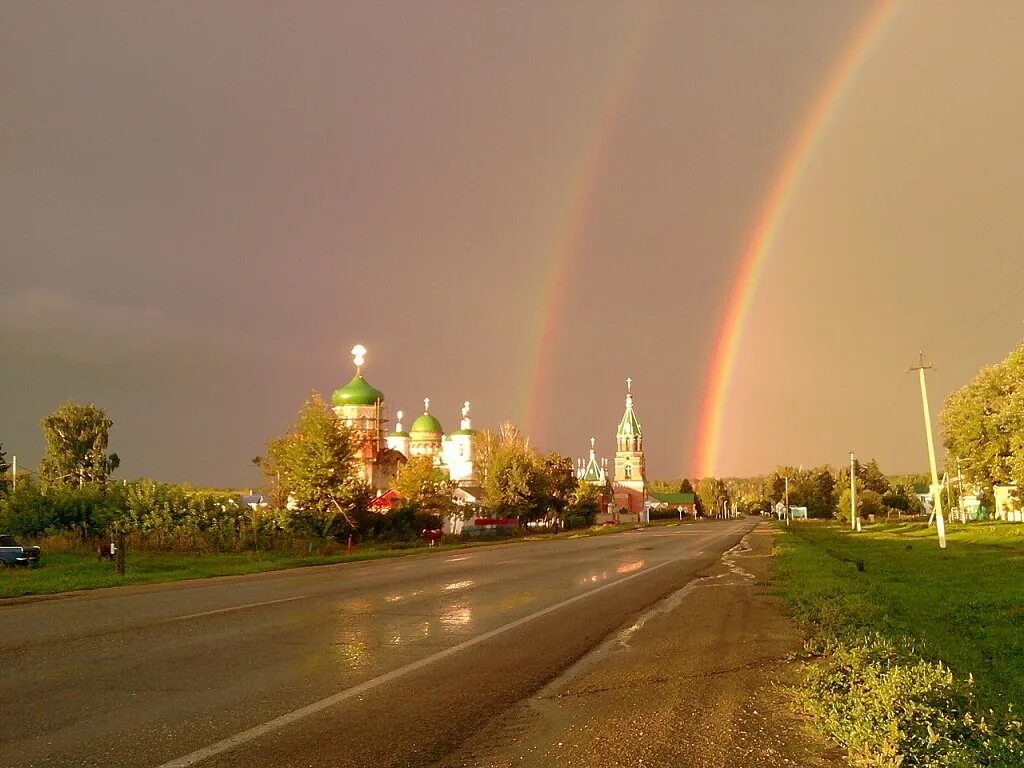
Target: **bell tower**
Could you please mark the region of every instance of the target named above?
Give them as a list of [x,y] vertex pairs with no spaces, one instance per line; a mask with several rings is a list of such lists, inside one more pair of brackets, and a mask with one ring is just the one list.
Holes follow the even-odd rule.
[[646,470],[642,428],[635,414],[631,387],[633,379],[627,378],[627,389],[625,401],[625,412],[618,426],[616,437],[616,450],[614,472],[614,491],[616,512],[625,509],[629,515],[637,515],[637,522],[644,522],[646,495]]

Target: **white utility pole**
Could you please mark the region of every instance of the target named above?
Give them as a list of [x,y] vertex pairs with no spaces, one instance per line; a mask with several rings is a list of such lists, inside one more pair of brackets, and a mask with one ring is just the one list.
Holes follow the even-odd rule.
[[918,365],[911,368],[907,371],[917,371],[919,375],[923,409],[932,481],[931,488],[940,548],[946,549],[945,525],[942,508],[941,487],[938,476],[935,454],[930,413],[925,377],[925,371],[934,367],[925,363],[925,355],[921,351]]
[[17,487],[17,456],[13,454],[12,461],[12,492],[16,491]]
[[859,515],[857,514],[856,491],[856,471],[855,456],[853,450],[850,453],[850,478],[851,500],[851,531],[860,531],[861,527]]
[[785,505],[786,517],[787,525],[789,525],[791,516],[790,514],[789,497],[789,480],[788,476],[784,478],[785,482]]
[[958,503],[961,513],[964,524],[968,523],[968,517],[964,505],[963,483],[960,458],[958,456],[956,459],[958,478]]

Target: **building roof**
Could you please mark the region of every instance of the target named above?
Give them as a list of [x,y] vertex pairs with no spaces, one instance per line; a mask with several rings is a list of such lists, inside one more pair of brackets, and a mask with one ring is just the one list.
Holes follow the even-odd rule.
[[633,405],[633,397],[631,391],[631,379],[627,379],[629,389],[626,395],[626,404],[624,414],[619,424],[617,432],[618,437],[642,436],[642,428],[634,412]]
[[373,405],[384,399],[383,393],[368,383],[361,374],[357,374],[348,384],[334,392],[332,396],[332,401],[335,406],[356,405]]
[[670,504],[682,504],[680,505],[693,504],[695,501],[695,495],[692,493],[669,493],[649,491],[647,495],[663,503]]
[[410,433],[443,434],[443,429],[438,419],[429,413],[424,413],[415,420],[411,426]]

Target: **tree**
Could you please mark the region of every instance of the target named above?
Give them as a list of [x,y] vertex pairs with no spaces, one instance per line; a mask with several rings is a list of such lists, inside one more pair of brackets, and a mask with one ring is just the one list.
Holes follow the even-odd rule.
[[703,503],[704,508],[713,516],[721,513],[723,509],[723,505],[729,498],[727,489],[725,483],[721,479],[712,477],[699,479],[697,493]]
[[0,445],[0,494],[4,494],[8,493],[11,487],[11,481],[9,474],[11,467],[6,458],[6,454],[1,443]]
[[365,513],[369,497],[366,487],[355,475],[354,455],[358,445],[357,433],[344,425],[318,394],[314,393],[302,408],[293,432],[268,442],[266,454],[260,465],[268,482],[274,489],[273,497],[279,505],[287,500],[288,505],[295,507],[294,522],[320,537],[337,536],[350,530],[359,530],[358,518]]
[[948,398],[941,414],[942,431],[945,445],[949,454],[962,460],[961,466],[966,481],[980,487],[1017,482],[1018,487],[1024,488],[1024,346],[1020,346],[1000,363],[983,369],[973,380]]
[[890,482],[886,475],[881,471],[876,460],[873,457],[866,465],[862,464],[857,464],[857,476],[863,482],[865,489],[873,491],[881,495],[888,493],[890,489]]
[[496,456],[503,448],[508,447],[523,451],[529,451],[529,441],[517,426],[511,422],[505,421],[500,424],[498,430],[484,429],[478,432],[474,447],[475,463],[478,468],[482,485],[486,485],[487,476],[492,463]]
[[442,519],[451,515],[456,511],[456,505],[453,500],[455,485],[444,472],[436,466],[432,457],[426,456],[414,456],[401,468],[394,484],[394,488],[405,501],[416,506],[424,513],[437,516]]
[[571,459],[553,452],[539,458],[540,481],[538,489],[540,493],[536,506],[545,510],[546,517],[562,520],[567,510],[579,494],[580,483],[576,477]]
[[572,501],[566,512],[563,522],[567,529],[588,527],[594,524],[600,511],[600,502],[601,490],[598,486],[583,482],[578,482]]
[[81,488],[88,484],[104,485],[112,472],[120,465],[120,459],[116,453],[107,454],[109,430],[113,423],[100,408],[92,404],[80,405],[68,401],[40,422],[46,443],[45,454],[39,465],[39,473],[44,484],[53,486],[74,485]]
[[[867,489],[862,490],[858,480],[857,499],[857,509],[858,517],[866,518],[870,515],[880,516],[886,514],[886,508],[881,495],[874,491]],[[851,499],[850,490],[848,486],[841,492],[837,515],[841,520],[849,521],[851,514]]]
[[487,505],[498,514],[502,516],[513,516],[535,519],[543,514],[543,510],[538,509],[537,498],[542,481],[541,474],[536,457],[529,449],[512,444],[498,447],[488,465],[484,483]]
[[694,495],[695,511],[698,517],[705,517],[705,510],[703,502],[701,498],[697,493],[693,485],[689,479],[683,479],[680,485],[679,492],[692,494]]

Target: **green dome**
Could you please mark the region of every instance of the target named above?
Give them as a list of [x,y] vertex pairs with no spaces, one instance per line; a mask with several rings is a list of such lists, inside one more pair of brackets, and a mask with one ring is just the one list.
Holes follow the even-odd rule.
[[432,415],[428,413],[424,413],[415,420],[412,425],[410,431],[412,433],[425,433],[442,434],[443,430],[439,421]]
[[356,375],[347,385],[335,391],[332,397],[332,401],[335,406],[356,405],[368,406],[377,404],[378,400],[383,401],[384,397],[383,393],[372,386],[360,375]]

